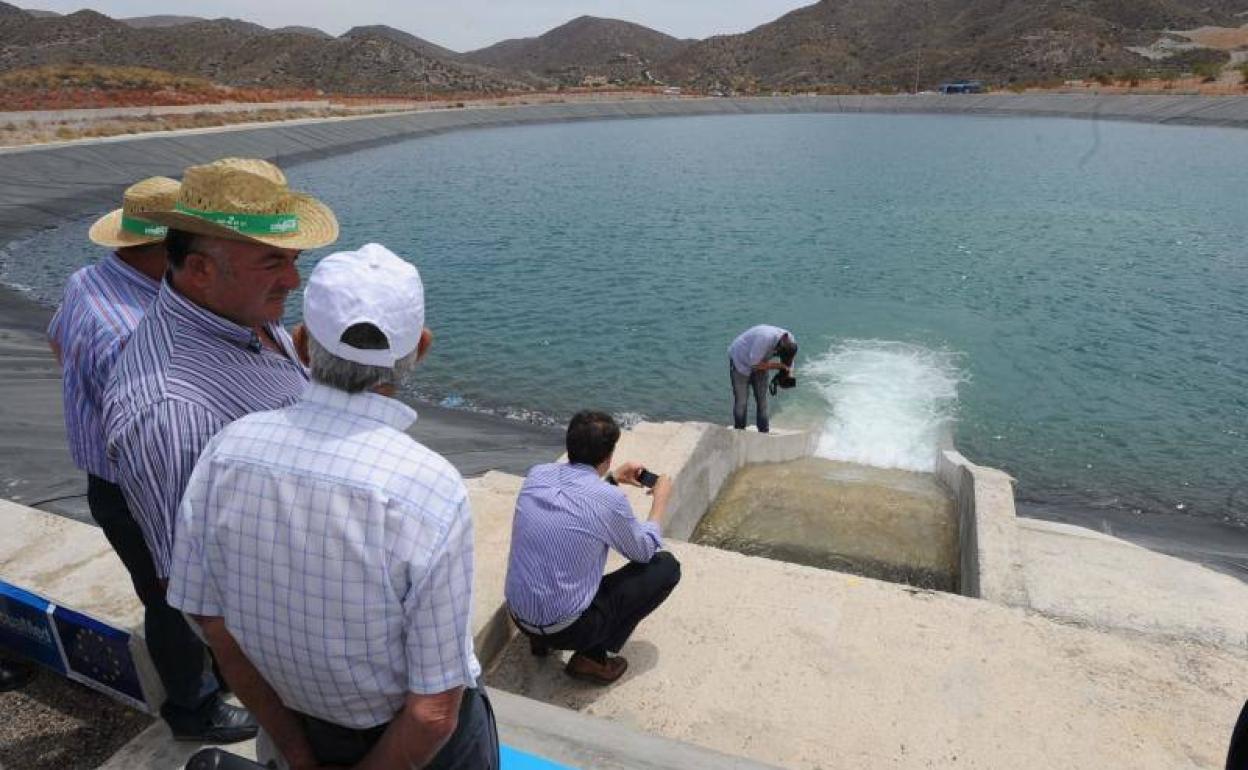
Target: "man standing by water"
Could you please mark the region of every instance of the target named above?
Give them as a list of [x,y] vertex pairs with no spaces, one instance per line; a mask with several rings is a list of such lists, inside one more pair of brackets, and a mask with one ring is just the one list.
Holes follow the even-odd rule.
[[236,693],[257,715],[265,732],[258,748],[261,761],[281,757],[292,767],[334,766],[493,770],[499,765],[497,734],[488,700],[477,684],[480,673],[472,638],[473,527],[467,491],[458,472],[446,460],[405,434],[417,414],[395,397],[398,383],[425,353],[432,337],[424,327],[424,293],[417,269],[377,244],[326,257],[310,275],[304,301],[305,326],[295,337],[313,380],[298,405],[245,417],[222,430],[201,455],[179,512],[169,600],[198,619]]
[[[734,428],[740,430],[746,427],[749,396],[749,390],[753,389],[756,405],[756,422],[759,433],[769,433],[768,371],[779,370],[791,373],[798,346],[792,333],[779,327],[767,325],[757,325],[745,331],[732,342],[728,349],[733,400],[733,414]],[[775,357],[779,357],[780,361],[770,361]]]
[[[643,467],[627,462],[608,474],[620,431],[611,415],[586,410],[574,416],[566,433],[568,462],[538,465],[530,471],[517,498],[505,590],[509,610],[517,626],[529,637],[533,654],[543,656],[551,649],[574,650],[565,670],[571,676],[598,684],[612,684],[627,670],[627,659],[617,655],[638,624],[662,604],[680,580],[680,565],[673,555],[662,550],[661,527],[673,486],[670,477],[643,478]],[[636,519],[626,496],[615,484],[642,485],[643,480],[653,483],[653,499],[648,522]],[[603,575],[609,547],[621,553],[631,563],[610,574]]]
[[201,740],[224,740],[241,733],[227,729],[229,718],[200,718],[198,714],[206,702],[217,698],[218,686],[204,666],[206,649],[179,611],[168,606],[141,530],[117,484],[117,472],[107,455],[103,424],[105,388],[121,351],[156,296],[167,267],[165,244],[166,228],[143,218],[153,212],[171,210],[181,187],[174,179],[155,177],[141,181],[124,191],[123,206],[96,221],[87,235],[93,243],[114,250],[98,263],[79,269],[67,282],[63,300],[48,329],[49,343],[62,366],[63,405],[70,452],[75,464],[88,475],[87,499],[90,512],[130,574],[136,592],[144,607],[144,638],[167,696],[163,712],[177,734]]
[[[187,169],[173,211],[149,213],[149,218],[170,228],[165,240],[170,271],[147,313],[119,357],[104,398],[104,424],[110,458],[115,462],[119,485],[141,531],[162,591],[169,574],[175,512],[200,451],[218,430],[244,414],[294,403],[307,384],[307,374],[280,322],[287,294],[300,284],[295,262],[301,250],[333,243],[339,230],[331,211],[318,201],[290,191],[280,170],[264,161],[229,159]],[[256,724],[247,712],[222,702],[216,681],[208,671],[198,671],[198,689],[161,708],[177,739],[241,740],[256,734]],[[204,661],[181,648],[172,653],[188,655],[191,668]]]

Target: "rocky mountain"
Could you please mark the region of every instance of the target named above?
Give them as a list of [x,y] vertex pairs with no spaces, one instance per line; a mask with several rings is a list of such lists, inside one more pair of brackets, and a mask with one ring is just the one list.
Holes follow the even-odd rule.
[[681,40],[637,24],[616,20],[582,16],[535,38],[512,39],[463,55],[464,60],[515,73],[526,73],[568,85],[579,85],[588,77],[604,77],[615,83],[653,83],[649,73],[657,64],[685,49],[692,41]]
[[0,2],[0,72],[43,65],[78,63],[150,67],[180,74],[198,75],[226,85],[278,88],[317,89],[329,92],[415,95],[433,92],[526,90],[529,83],[482,66],[457,62],[424,52],[382,36],[363,34],[333,38],[296,31],[270,30],[249,22],[226,19],[192,21],[171,26],[150,26],[140,29],[90,10],[64,16],[37,18]]
[[272,30],[275,32],[299,34],[305,35],[324,40],[333,39],[333,36],[318,28],[296,25],[289,25]]
[[448,60],[454,60],[462,57],[459,53],[430,42],[410,33],[385,25],[355,26],[341,36],[345,38],[367,39],[371,38],[389,40],[426,56]]
[[226,85],[396,95],[459,91],[506,91],[592,83],[677,84],[707,91],[761,92],[786,89],[877,90],[929,88],[942,81],[964,77],[982,79],[996,86],[1143,72],[1159,74],[1203,68],[1206,73],[1231,59],[1231,45],[1200,44],[1218,37],[1199,27],[1238,34],[1248,18],[1248,0],[821,0],[747,32],[695,41],[681,40],[630,22],[581,16],[538,37],[508,40],[464,55],[395,28],[380,25],[356,27],[337,39],[305,26],[272,30],[246,21],[167,16],[115,20],[89,9],[66,15],[31,14],[0,0],[0,72],[42,65],[81,63],[140,66],[207,78]]
[[121,18],[117,20],[127,25],[138,29],[151,28],[158,28],[178,26],[191,23],[206,21],[206,19],[199,17],[172,15],[154,15],[149,16]]
[[822,0],[741,35],[717,36],[692,45],[663,63],[659,70],[666,79],[705,88],[742,90],[800,88],[832,85],[849,88],[913,88],[917,76],[920,88],[958,77],[981,78],[999,85],[1089,75],[1097,72],[1122,71],[1150,64],[1126,46],[1152,43],[1167,30],[1243,23],[1235,14],[1248,8],[1246,0],[912,0]]

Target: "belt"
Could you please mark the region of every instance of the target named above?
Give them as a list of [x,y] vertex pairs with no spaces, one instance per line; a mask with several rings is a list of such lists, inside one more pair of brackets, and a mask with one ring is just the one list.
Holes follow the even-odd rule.
[[544,636],[549,636],[560,632],[570,627],[580,619],[580,615],[573,616],[572,618],[549,625],[544,625],[531,624],[517,617],[514,613],[510,613],[513,620],[521,629],[529,633]]

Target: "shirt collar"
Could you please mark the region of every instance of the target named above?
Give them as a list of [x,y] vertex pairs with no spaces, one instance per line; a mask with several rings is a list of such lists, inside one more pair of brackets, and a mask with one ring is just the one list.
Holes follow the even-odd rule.
[[303,402],[325,407],[380,422],[399,431],[406,431],[417,419],[417,411],[395,398],[383,396],[372,392],[349,393],[317,382],[310,382],[303,394]]
[[[176,318],[197,331],[223,340],[257,353],[261,352],[263,347],[259,338],[253,329],[238,324],[192,302],[173,287],[168,273],[161,285],[157,300],[158,304]],[[284,348],[282,341],[284,335],[279,324],[265,324],[271,335]]]
[[153,293],[159,290],[161,283],[128,264],[115,253],[111,253],[99,262],[99,268],[110,277],[130,284],[146,292]]
[[602,480],[601,476],[599,476],[597,469],[593,466],[583,463],[573,463],[569,462],[567,467],[572,471],[591,476],[595,479]]

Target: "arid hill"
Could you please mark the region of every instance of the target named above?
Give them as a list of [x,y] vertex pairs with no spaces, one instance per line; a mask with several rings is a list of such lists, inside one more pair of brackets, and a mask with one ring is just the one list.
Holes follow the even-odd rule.
[[583,16],[533,38],[508,40],[463,54],[387,25],[357,26],[337,39],[305,26],[271,30],[248,21],[170,16],[115,20],[89,9],[66,15],[33,15],[0,0],[0,73],[43,66],[87,64],[154,68],[235,87],[302,90],[367,95],[418,96],[452,92],[490,93],[588,85],[680,85],[707,92],[766,92],[779,90],[874,91],[925,89],[955,78],[981,79],[994,88],[1057,83],[1074,78],[1132,82],[1150,78],[1170,79],[1191,71],[1201,79],[1236,84],[1239,73],[1225,64],[1242,65],[1246,54],[1239,42],[1248,32],[1248,0],[822,0],[744,33],[695,41],[681,40],[634,23]]
[[415,95],[432,92],[526,90],[530,84],[483,66],[463,64],[425,53],[384,36],[363,33],[339,38],[319,37],[303,31],[275,31],[244,21],[221,19],[138,29],[88,9],[64,16],[37,18],[0,2],[0,72],[48,65],[81,63],[156,68],[177,74],[200,76],[225,85],[271,88],[308,88],[341,93]]
[[[669,80],[711,89],[741,90],[803,88],[830,85],[879,89],[925,87],[958,77],[980,78],[999,85],[1056,78],[1089,76],[1101,71],[1122,71],[1151,64],[1125,47],[1150,44],[1168,30],[1243,23],[1236,13],[1248,9],[1246,0],[972,0],[822,0],[744,34],[714,37],[692,45],[665,62],[658,70]],[[1179,59],[1175,66],[1188,66],[1191,62]]]
[[600,77],[616,83],[644,84],[654,82],[649,73],[656,65],[684,49],[691,43],[630,22],[583,16],[535,38],[512,39],[462,55],[465,60],[514,73],[527,73],[566,85],[581,85],[587,77]]

